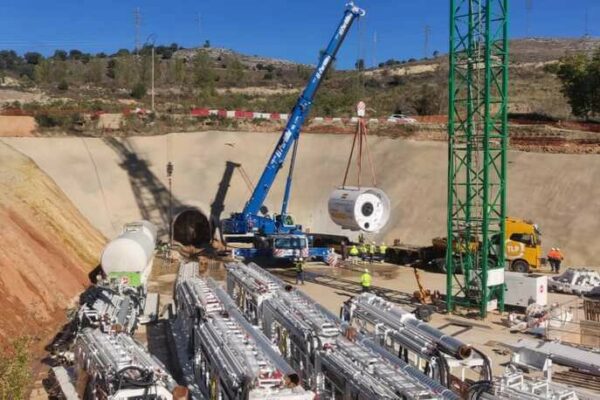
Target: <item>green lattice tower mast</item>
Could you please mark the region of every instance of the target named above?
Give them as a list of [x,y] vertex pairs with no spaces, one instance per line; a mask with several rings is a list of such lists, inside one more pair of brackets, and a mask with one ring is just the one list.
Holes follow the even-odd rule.
[[504,304],[503,272],[504,268],[504,236],[506,209],[507,146],[508,142],[507,116],[508,66],[507,14],[508,0],[451,0],[450,41],[449,112],[448,131],[449,135],[447,249],[446,259],[447,275],[447,306],[449,311],[453,311],[456,305],[479,308],[480,317],[485,317],[488,310],[488,305],[496,302],[499,309],[503,312]]

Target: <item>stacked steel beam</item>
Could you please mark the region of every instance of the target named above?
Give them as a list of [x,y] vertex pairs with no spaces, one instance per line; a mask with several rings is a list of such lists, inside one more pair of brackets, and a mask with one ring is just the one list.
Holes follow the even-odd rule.
[[[238,263],[227,265],[228,279],[234,281],[249,276],[258,281],[257,285],[270,288],[271,295],[262,301],[258,318],[262,329],[272,342],[276,343],[288,362],[304,372],[304,377],[308,384],[324,398],[337,398],[343,396],[355,398],[410,399],[459,399],[453,392],[406,363],[346,325],[338,318],[308,297],[254,264],[247,265]],[[234,288],[242,291],[247,287],[239,282],[228,285],[230,291]],[[253,297],[252,293],[236,293],[240,296]]]
[[193,364],[193,368],[187,370],[194,373],[193,381],[205,397],[219,396],[230,399],[257,399],[261,398],[309,400],[315,395],[298,387],[293,388],[286,386],[286,380],[297,374],[273,347],[265,336],[248,323],[229,296],[211,279],[204,279],[189,273],[194,264],[182,264],[177,283],[176,296],[178,307],[178,319],[189,321],[181,324],[192,331],[191,349],[187,353]]

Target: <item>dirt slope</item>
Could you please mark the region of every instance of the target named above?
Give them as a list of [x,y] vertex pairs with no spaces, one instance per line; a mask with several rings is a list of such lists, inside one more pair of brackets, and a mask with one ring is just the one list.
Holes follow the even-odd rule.
[[65,307],[86,286],[87,274],[96,264],[101,247],[105,241],[103,237],[72,204],[55,183],[28,158],[5,144],[0,143],[0,245],[0,308],[3,312],[0,322],[0,342],[8,338],[26,334],[41,338],[41,346],[44,338],[56,330],[65,320]]
[[[590,155],[530,153],[511,151],[509,155],[509,211],[511,215],[531,219],[539,224],[544,234],[544,251],[556,245],[566,252],[566,264],[585,265],[599,265],[596,255],[600,250],[600,187],[597,183],[600,175],[600,155]],[[130,148],[154,176],[158,186],[149,189],[155,193],[167,187],[165,167],[169,155],[175,166],[173,178],[174,197],[180,202],[197,207],[208,216],[228,161],[240,163],[255,184],[277,139],[279,134],[232,132],[201,132],[152,137],[135,137],[129,139]],[[142,216],[140,201],[136,202],[135,189],[120,156],[100,139],[62,138],[13,138],[3,139],[34,159],[59,185],[89,220],[109,238],[122,223]],[[392,199],[392,218],[387,228],[376,239],[390,242],[397,238],[406,243],[427,244],[435,236],[445,235],[447,150],[445,143],[373,137],[370,143],[379,183]],[[327,210],[327,200],[332,189],[341,183],[352,137],[348,135],[306,134],[301,139],[290,208],[297,220],[313,231],[337,233],[342,231],[330,221]],[[221,217],[240,210],[249,196],[249,189],[237,169],[233,174],[224,203],[225,207]],[[284,167],[266,203],[272,213],[280,207],[287,167]]]

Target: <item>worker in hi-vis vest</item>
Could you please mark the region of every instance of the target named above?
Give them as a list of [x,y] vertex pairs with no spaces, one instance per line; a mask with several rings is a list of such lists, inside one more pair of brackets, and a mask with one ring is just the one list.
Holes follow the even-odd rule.
[[385,242],[382,242],[380,246],[379,245],[380,261],[384,262],[385,260],[386,253],[387,249]]
[[296,274],[296,284],[298,284],[301,282],[302,285],[304,285],[304,262],[303,258],[297,258],[294,263]]
[[370,274],[368,269],[365,269],[363,274],[361,276],[361,282],[362,291],[365,292],[371,291],[370,290],[372,278]]
[[360,253],[357,246],[353,244],[349,251],[350,259],[353,264],[356,264],[358,261]]
[[368,246],[369,258],[369,262],[372,263],[373,263],[375,255],[376,249],[375,242],[373,242],[369,245]]

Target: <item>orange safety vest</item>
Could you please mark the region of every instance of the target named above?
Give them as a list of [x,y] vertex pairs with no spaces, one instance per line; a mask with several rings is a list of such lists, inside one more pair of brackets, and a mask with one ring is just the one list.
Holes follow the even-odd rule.
[[550,259],[558,260],[562,260],[564,258],[561,252],[553,250],[552,250],[548,253],[547,257]]

